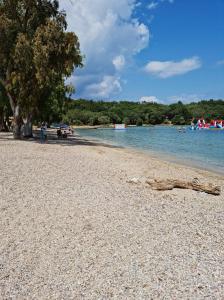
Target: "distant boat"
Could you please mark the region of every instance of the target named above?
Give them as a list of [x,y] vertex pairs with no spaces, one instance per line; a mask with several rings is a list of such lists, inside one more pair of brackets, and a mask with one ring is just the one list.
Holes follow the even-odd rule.
[[117,130],[125,130],[127,128],[126,125],[127,124],[114,124],[114,129]]

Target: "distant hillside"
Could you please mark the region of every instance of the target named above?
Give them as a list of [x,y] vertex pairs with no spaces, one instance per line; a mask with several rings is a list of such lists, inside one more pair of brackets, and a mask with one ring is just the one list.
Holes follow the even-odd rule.
[[71,124],[80,125],[96,125],[114,123],[125,123],[129,125],[155,124],[168,123],[172,122],[172,124],[180,125],[189,124],[192,118],[200,118],[202,117],[209,121],[214,118],[224,118],[224,100],[204,100],[197,103],[185,104],[181,102],[173,104],[167,105],[155,103],[141,103],[125,101],[115,102],[117,101],[108,102],[79,99],[77,100],[67,100],[66,103],[63,116],[63,121]]

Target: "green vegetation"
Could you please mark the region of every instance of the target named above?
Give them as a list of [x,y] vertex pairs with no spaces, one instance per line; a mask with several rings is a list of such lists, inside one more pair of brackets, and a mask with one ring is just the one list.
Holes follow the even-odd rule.
[[128,125],[135,125],[140,126],[144,124],[168,124],[181,125],[190,124],[192,118],[204,118],[208,121],[218,118],[224,118],[224,100],[216,100],[203,101],[196,103],[187,104],[185,105],[181,102],[169,105],[153,103],[146,103],[140,104],[140,103],[124,101],[118,102],[108,102],[88,100],[81,99],[77,100],[70,100],[66,100],[66,108],[61,121],[76,125],[96,125],[112,123],[124,123]]
[[67,27],[65,12],[59,12],[59,4],[57,0],[0,0],[0,75],[1,89],[2,93],[6,93],[8,101],[10,105],[14,119],[14,138],[20,138],[21,134],[21,129],[23,126],[23,135],[29,135],[33,133],[28,129],[32,128],[31,123],[34,119],[46,117],[53,119],[57,117],[63,112],[64,100],[67,89],[65,85],[65,78],[71,75],[75,67],[82,67],[82,58],[79,48],[79,42],[77,37],[74,33],[66,31]]

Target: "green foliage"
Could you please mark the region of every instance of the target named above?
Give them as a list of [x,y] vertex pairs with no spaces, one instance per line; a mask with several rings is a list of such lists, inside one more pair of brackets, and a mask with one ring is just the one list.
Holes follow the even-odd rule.
[[140,118],[138,118],[136,124],[136,126],[142,126],[143,124],[143,120]]
[[77,100],[67,100],[66,105],[65,114],[69,123],[73,123],[78,121],[82,124],[93,124],[91,125],[114,123],[124,123],[128,125],[135,125],[140,126],[143,124],[170,124],[171,122],[176,125],[189,124],[193,117],[197,118],[200,117],[204,117],[210,119],[217,117],[224,119],[224,101],[220,100],[216,101],[202,101],[198,103],[193,103],[185,105],[183,103],[179,102],[175,104],[167,105],[152,103],[147,103],[141,104],[134,102],[123,101],[119,102],[107,102],[79,99]]
[[[63,88],[65,78],[71,75],[75,67],[82,66],[82,58],[79,48],[79,42],[77,37],[74,33],[66,31],[67,26],[64,12],[59,12],[59,5],[57,0],[44,0],[40,1],[34,0],[5,0],[0,2],[0,80],[7,92],[14,115],[16,121],[24,118],[30,118],[43,112],[43,106],[48,111],[51,104],[55,107],[55,100],[59,96],[58,88]],[[63,96],[65,99],[65,92]]]
[[97,116],[94,115],[90,117],[87,124],[91,126],[98,125],[98,120]]
[[110,122],[110,118],[107,116],[103,116],[105,115],[101,116],[98,118],[98,122],[100,125],[109,124]]
[[183,121],[184,123],[190,119],[191,117],[191,115],[187,107],[180,101],[178,103],[172,104],[169,107],[167,111],[167,114],[168,118],[173,120],[176,116],[180,116],[183,117],[184,120]]
[[110,122],[113,124],[120,124],[122,121],[121,117],[116,113],[110,112],[109,110],[108,115],[109,119],[110,117]]
[[154,125],[163,123],[164,119],[163,115],[158,111],[158,113],[156,113],[156,111],[153,113],[148,115],[148,124],[150,124]]
[[73,123],[72,124],[77,126],[81,126],[84,124],[79,120],[73,120]]
[[211,100],[207,101],[204,100],[198,103],[193,103],[186,105],[186,106],[190,113],[192,117],[197,118],[204,118],[209,121],[209,120],[219,118],[224,118],[224,107],[223,100],[217,100],[209,99]]
[[123,123],[126,125],[130,125],[130,119],[127,117],[126,116],[123,120]]
[[177,115],[175,115],[172,120],[172,124],[175,125],[184,125],[185,124],[185,120],[183,116]]
[[171,123],[171,121],[166,118],[163,122],[163,124],[168,125],[172,124]]

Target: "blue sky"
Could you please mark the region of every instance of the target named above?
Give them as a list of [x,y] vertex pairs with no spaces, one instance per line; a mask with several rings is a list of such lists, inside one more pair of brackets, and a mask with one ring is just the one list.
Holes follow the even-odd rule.
[[180,100],[187,102],[213,98],[224,98],[224,0],[121,0],[112,0],[108,1],[102,0],[80,0],[72,1],[60,0],[61,8],[67,10],[69,29],[75,31],[79,37],[82,51],[85,55],[85,67],[81,70],[76,70],[73,76],[69,79],[76,87],[75,97],[82,97],[94,99],[132,100],[136,101],[142,98],[168,103]]

